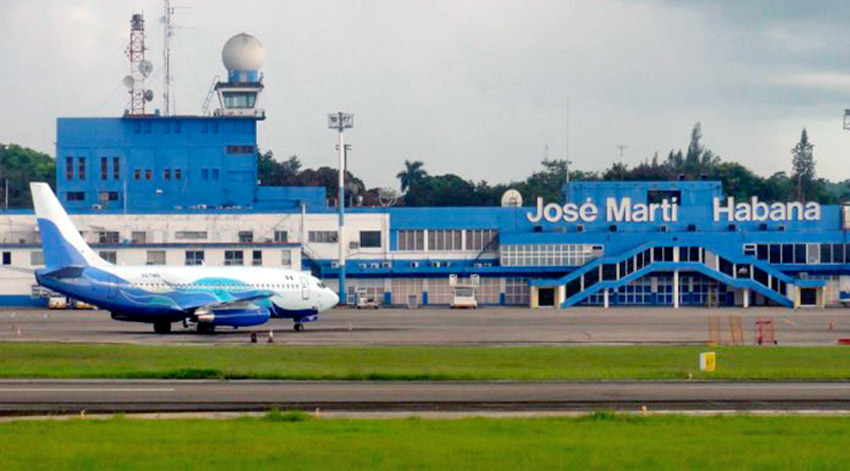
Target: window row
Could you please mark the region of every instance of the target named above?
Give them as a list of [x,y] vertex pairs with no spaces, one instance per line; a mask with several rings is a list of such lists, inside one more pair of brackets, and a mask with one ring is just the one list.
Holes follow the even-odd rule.
[[[204,241],[208,239],[208,231],[175,231],[174,235],[174,239],[178,241]],[[104,244],[117,244],[121,242],[119,231],[99,231],[97,234],[97,243]],[[133,231],[131,234],[131,244],[143,244],[147,243],[147,233],[143,231]],[[254,243],[254,231],[238,231],[238,243]],[[287,231],[274,231],[274,243],[287,243],[288,237]]]
[[[180,168],[164,168],[162,175],[163,180],[172,180],[172,175],[174,180],[183,180],[183,170]],[[145,181],[150,181],[153,177],[153,171],[150,169],[144,169],[134,168],[133,175],[134,180],[141,181],[143,176]]]
[[[256,266],[263,266],[263,250],[224,250],[224,266],[231,266],[246,265],[246,251],[251,265]],[[205,250],[186,250],[184,253],[184,264],[188,266],[196,266],[205,264]],[[167,265],[166,250],[148,250],[146,253],[146,265]],[[113,250],[103,250],[98,252],[99,256],[107,262],[117,264],[117,251]],[[292,252],[289,250],[281,250],[280,266],[288,267],[292,265]],[[37,264],[43,264],[43,254],[40,252],[33,252],[32,261],[41,261]],[[11,252],[3,252],[3,258],[4,264],[11,264]],[[5,263],[7,258],[8,253],[9,263]],[[41,254],[36,257],[36,253]]]
[[494,251],[498,249],[498,231],[490,229],[453,229],[449,230],[401,230],[397,231],[398,239],[397,250],[402,251],[476,251],[487,250]]
[[[110,159],[106,156],[102,156],[100,160],[100,179],[104,181],[108,180],[110,175],[109,168]],[[113,180],[120,180],[120,170],[121,170],[119,157],[112,157],[111,161],[112,163],[112,172],[111,172]]]
[[[43,251],[30,251],[30,266],[44,266],[44,255]],[[13,259],[11,251],[3,251],[0,257],[0,264],[7,266],[13,265]]]
[[580,244],[513,244],[501,246],[500,258],[502,266],[580,266],[589,262],[593,257],[592,245]]
[[842,264],[850,262],[850,244],[834,243],[808,243],[780,244],[744,244],[744,255],[753,256],[760,260],[766,261],[773,264]]

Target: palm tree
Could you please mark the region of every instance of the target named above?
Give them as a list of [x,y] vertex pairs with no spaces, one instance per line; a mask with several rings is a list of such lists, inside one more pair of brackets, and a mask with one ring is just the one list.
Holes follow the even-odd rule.
[[405,160],[405,169],[397,174],[397,178],[401,181],[401,191],[406,192],[411,187],[426,177],[428,173],[423,169],[424,163],[421,161],[413,161]]

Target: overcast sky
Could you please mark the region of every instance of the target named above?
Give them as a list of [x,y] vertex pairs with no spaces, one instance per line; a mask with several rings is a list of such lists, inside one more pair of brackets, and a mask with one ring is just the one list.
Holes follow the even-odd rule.
[[[617,145],[626,144],[624,160],[632,166],[654,154],[686,147],[690,129],[696,121],[702,122],[705,143],[725,160],[737,160],[764,174],[790,169],[790,152],[804,126],[809,130],[820,175],[835,180],[850,178],[850,131],[842,131],[842,110],[850,105],[850,10],[844,1],[512,1],[241,1],[175,0],[179,29],[173,43],[174,93],[179,114],[198,114],[214,75],[224,74],[219,50],[230,36],[243,31],[256,36],[266,46],[265,89],[260,99],[269,119],[260,124],[259,145],[281,158],[297,153],[306,166],[335,165],[335,134],[326,127],[326,113],[341,109],[355,114],[355,127],[347,136],[354,147],[350,159],[352,170],[371,186],[398,186],[394,177],[405,159],[423,160],[430,174],[455,173],[469,179],[499,182],[522,178],[538,168],[548,142],[551,157],[564,158],[567,147],[567,100],[570,104],[569,152],[575,167],[599,171],[619,159]],[[3,112],[0,116],[0,143],[17,143],[53,154],[57,116],[120,116],[128,101],[121,80],[129,68],[125,55],[130,14],[144,10],[155,77],[148,84],[158,95],[153,105],[161,107],[162,79],[162,1],[0,0],[0,90]]]

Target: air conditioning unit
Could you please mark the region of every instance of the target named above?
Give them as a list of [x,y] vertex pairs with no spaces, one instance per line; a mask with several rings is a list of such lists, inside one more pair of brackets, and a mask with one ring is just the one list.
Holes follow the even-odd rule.
[[582,224],[578,224],[576,227],[576,231],[579,232],[584,232],[585,230],[585,226]]
[[383,262],[382,265],[383,268],[391,268],[392,265],[391,262]]
[[419,262],[410,262],[410,267],[414,268],[418,268],[419,266]]
[[694,224],[689,224],[687,227],[688,231],[691,232],[696,232],[696,225]]
[[664,225],[660,225],[659,228],[660,232],[668,232],[668,226]]
[[431,262],[431,266],[434,267],[441,267],[442,265],[442,263],[437,261],[433,262]]
[[376,269],[380,268],[380,264],[378,263],[371,263],[371,267],[372,269]]
[[358,266],[361,269],[366,269],[368,265],[365,263],[359,263]]
[[335,261],[331,262],[331,268],[339,268],[339,263]]
[[91,209],[96,210],[101,210],[103,209],[103,205],[99,204],[93,204],[91,207]]
[[360,245],[358,241],[351,241],[349,244],[349,248],[352,249],[359,249],[360,247]]

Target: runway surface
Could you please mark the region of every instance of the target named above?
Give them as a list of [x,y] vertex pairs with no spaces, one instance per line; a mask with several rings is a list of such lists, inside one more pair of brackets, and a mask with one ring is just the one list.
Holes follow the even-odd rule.
[[651,307],[617,308],[575,308],[567,310],[535,310],[513,307],[489,307],[471,311],[430,308],[361,310],[342,308],[323,313],[317,322],[306,324],[306,331],[297,333],[292,330],[292,321],[277,319],[259,327],[236,330],[221,327],[214,335],[199,335],[193,330],[174,323],[174,332],[167,335],[154,334],[150,325],[115,321],[105,311],[53,311],[30,309],[0,309],[0,341],[23,341],[158,344],[231,344],[248,343],[251,332],[257,332],[262,341],[273,329],[276,344],[293,345],[484,345],[539,344],[704,344],[709,338],[709,315],[717,315],[721,320],[720,334],[723,341],[730,340],[728,316],[741,316],[745,344],[755,344],[755,321],[761,317],[772,318],[776,326],[776,336],[780,345],[835,345],[838,338],[850,338],[850,313],[847,309],[805,310],[796,311],[780,308],[724,309]]
[[850,382],[649,382],[395,382],[295,381],[116,380],[0,380],[0,415],[93,412],[257,411],[273,407],[349,411],[471,411],[593,410],[602,409],[636,410],[642,406],[652,409],[722,410],[846,410],[850,409]]

